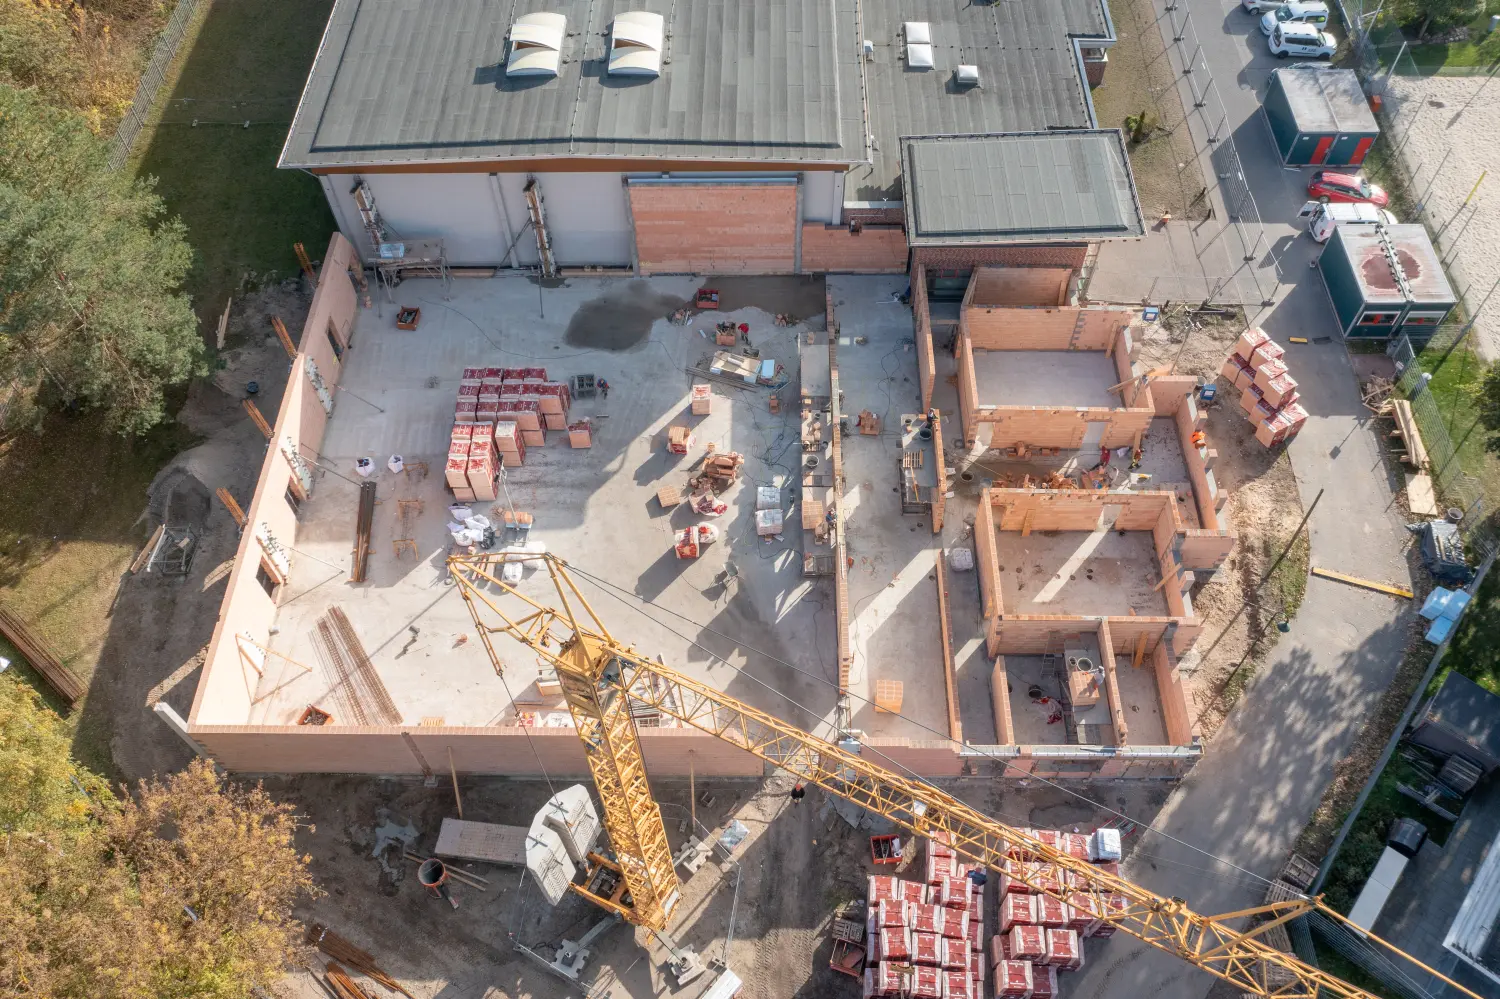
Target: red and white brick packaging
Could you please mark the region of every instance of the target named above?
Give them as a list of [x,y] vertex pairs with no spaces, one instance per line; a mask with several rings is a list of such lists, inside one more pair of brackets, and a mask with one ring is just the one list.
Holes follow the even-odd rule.
[[1074,892],[1069,895],[1068,918],[1064,926],[1077,932],[1082,936],[1086,936],[1098,919],[1094,911],[1095,905],[1095,896],[1086,892]]
[[884,898],[874,905],[874,909],[877,927],[894,926],[907,926],[911,924],[911,919],[908,910],[908,903],[900,899]]
[[913,968],[907,995],[912,999],[942,999],[943,987],[942,971],[934,967],[918,966]]
[[930,890],[928,886],[919,882],[902,879],[899,883],[902,898],[909,903],[918,904],[928,904],[930,900]]
[[1254,370],[1247,361],[1235,354],[1231,354],[1226,360],[1221,368],[1221,376],[1231,385],[1240,386],[1243,380],[1253,379]]
[[1055,999],[1058,993],[1058,968],[1048,965],[1033,965],[1033,984],[1032,999]]
[[1255,348],[1249,359],[1251,366],[1259,371],[1264,369],[1273,362],[1279,362],[1284,358],[1285,349],[1271,339],[1267,338]]
[[872,906],[885,899],[901,899],[901,881],[895,877],[880,875],[873,875],[868,878],[867,895],[868,902]]
[[943,983],[943,999],[982,999],[982,995],[975,990],[973,979],[967,970],[956,971],[950,970],[944,972],[942,977]]
[[1089,859],[1089,836],[1073,833],[1062,834],[1059,847],[1062,852],[1075,859],[1085,861]]
[[987,976],[987,966],[986,955],[982,952],[970,952],[969,972],[978,990],[982,993],[984,983]]
[[1034,922],[1038,925],[1049,928],[1063,928],[1069,925],[1070,917],[1070,907],[1060,900],[1049,896],[1036,896],[1035,901],[1035,918]]
[[[1105,912],[1112,913],[1123,913],[1129,904],[1125,896],[1117,893],[1106,893],[1100,897],[1102,906]],[[1092,937],[1105,938],[1113,936],[1117,929],[1116,925],[1097,918],[1090,926],[1087,935]]]
[[1008,859],[997,865],[999,872],[999,890],[1002,897],[1011,894],[1035,894],[1035,889],[1016,876],[1029,861],[1025,861],[1014,859]]
[[1044,961],[1047,951],[1047,930],[1039,926],[1023,924],[1015,924],[1008,935],[1010,959],[1024,961]]
[[937,886],[937,899],[941,905],[953,909],[968,910],[970,903],[970,894],[971,882],[965,877],[944,878]]
[[947,941],[942,937],[934,933],[917,931],[912,934],[911,959],[914,964],[938,967],[947,962]]
[[1269,335],[1258,327],[1251,327],[1240,336],[1235,347],[1234,354],[1253,366],[1254,366],[1253,357],[1255,350],[1270,340]]
[[932,887],[941,884],[942,880],[958,876],[958,865],[955,857],[951,855],[945,856],[935,856],[930,850],[926,853],[925,866],[925,882]]
[[873,997],[895,997],[903,995],[906,985],[906,975],[897,966],[884,962],[866,966],[864,992],[866,999]]
[[1030,961],[1013,960],[1001,962],[995,969],[995,999],[1030,999],[1033,989],[1033,967]]
[[1307,411],[1298,403],[1292,403],[1285,406],[1270,417],[1260,422],[1255,432],[1256,439],[1265,446],[1269,447],[1292,439],[1300,432],[1307,419]]
[[982,952],[986,937],[984,921],[977,911],[970,913],[967,938],[969,949],[974,952]]
[[960,910],[947,907],[939,908],[943,914],[940,932],[944,937],[954,941],[967,949],[971,914],[966,910]]
[[991,937],[987,954],[987,962],[991,967],[1012,959],[1010,948],[1010,933],[1006,932]]
[[882,927],[879,934],[879,944],[882,961],[896,963],[908,963],[912,960],[913,952],[912,932],[909,927]]
[[951,834],[946,831],[939,830],[926,839],[926,849],[929,856],[953,857],[955,854],[951,846]]
[[1297,389],[1297,382],[1288,374],[1284,374],[1269,380],[1262,390],[1265,401],[1279,409],[1298,401],[1300,394]]
[[1009,893],[1001,896],[1000,904],[999,927],[1000,933],[1008,933],[1016,923],[1032,924],[1036,922],[1035,904],[1038,896],[1020,893]]
[[1079,934],[1073,930],[1061,929],[1047,929],[1045,933],[1046,937],[1045,955],[1040,963],[1055,967],[1061,970],[1075,970],[1082,966],[1083,960],[1082,942]]
[[1280,359],[1272,359],[1257,367],[1253,381],[1254,385],[1264,393],[1269,383],[1276,378],[1288,374],[1287,365]]
[[1027,880],[1037,887],[1029,890],[1037,891],[1060,892],[1065,886],[1067,870],[1053,864],[1040,861],[1024,861],[1022,864]]

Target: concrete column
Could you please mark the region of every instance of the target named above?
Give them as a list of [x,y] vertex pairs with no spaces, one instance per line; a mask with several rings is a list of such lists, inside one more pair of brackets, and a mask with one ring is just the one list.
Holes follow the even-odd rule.
[[199,743],[190,736],[186,722],[166,701],[158,701],[151,706],[156,715],[163,720],[174,733],[200,758],[211,759],[211,754]]

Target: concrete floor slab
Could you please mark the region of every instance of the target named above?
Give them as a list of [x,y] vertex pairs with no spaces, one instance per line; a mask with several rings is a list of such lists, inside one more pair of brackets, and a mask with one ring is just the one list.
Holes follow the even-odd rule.
[[[1063,719],[1060,682],[1054,671],[1044,667],[1041,656],[1004,656],[1009,689],[1008,694],[1016,743],[1023,745],[1063,745],[1068,743],[1066,727]],[[1033,687],[1041,689],[1041,696],[1034,698],[1031,693]]]
[[[902,516],[898,488],[899,416],[922,411],[909,307],[894,300],[907,284],[904,276],[876,277],[830,276],[828,280],[841,332],[838,361],[845,414],[869,410],[882,416],[881,436],[846,436],[843,451],[846,491],[843,501],[852,567],[850,572],[851,642],[855,660],[850,683],[854,726],[874,736],[929,740],[948,737],[946,697],[938,629],[935,563],[942,548],[927,516]],[[904,698],[901,716],[873,711],[875,682],[883,678],[902,681]]]
[[1161,713],[1161,698],[1149,658],[1138,668],[1130,667],[1130,656],[1119,656],[1116,677],[1127,727],[1127,740],[1130,745],[1167,745],[1168,741]]
[[1017,615],[1129,615],[1155,616],[1168,614],[1165,597],[1154,587],[1161,577],[1151,534],[1143,531],[1049,532],[1034,531],[1026,537],[1016,531],[996,531],[996,544],[1005,613]]
[[1119,380],[1113,361],[1101,351],[999,351],[973,350],[978,400],[981,406],[999,405],[1119,408],[1120,396],[1107,390]]
[[[470,365],[544,365],[553,379],[588,372],[609,378],[610,399],[578,402],[573,412],[596,421],[592,449],[572,450],[557,432],[507,479],[513,503],[536,517],[532,538],[570,562],[585,593],[615,636],[790,722],[827,734],[835,702],[836,658],[831,626],[832,582],[804,579],[794,538],[762,540],[754,535],[754,486],[785,483],[795,473],[796,413],[769,414],[766,390],[715,383],[712,415],[691,417],[688,399],[692,378],[682,369],[713,349],[694,324],[674,327],[663,317],[697,285],[691,277],[639,281],[575,278],[542,290],[524,276],[454,282],[449,299],[434,281],[408,281],[396,293],[401,302],[424,307],[418,333],[396,331],[393,308],[361,313],[321,455],[314,493],[301,512],[292,577],[281,600],[271,664],[249,722],[285,724],[330,686],[310,636],[316,620],[334,603],[345,609],[406,724],[440,716],[447,725],[487,725],[514,719],[513,697],[543,717],[562,703],[535,694],[535,655],[514,643],[500,647],[508,668],[503,682],[492,670],[461,599],[446,578],[448,501],[441,476],[458,377]],[[673,531],[699,520],[683,508],[662,512],[654,496],[663,484],[683,485],[700,452],[678,459],[662,449],[666,427],[689,424],[699,439],[746,455],[742,481],[726,493],[731,512],[714,521],[724,536],[697,561],[678,561],[672,551]],[[775,327],[773,314],[788,311],[773,283],[761,283],[756,303],[715,317],[749,323],[755,344],[797,378],[795,340],[801,327]],[[375,459],[378,490],[368,582],[346,583],[356,508],[354,462],[363,455]],[[383,468],[392,453],[430,465],[427,479],[392,475]],[[884,642],[932,648],[897,625],[866,651],[887,660]],[[521,588],[538,600],[556,602],[542,574],[532,572]],[[406,535],[417,541],[418,559],[396,559],[390,542]],[[929,683],[908,682],[908,706],[926,716],[923,690]],[[933,594],[918,589],[897,620],[931,605]],[[421,499],[422,511],[403,526],[396,500]],[[920,538],[896,514],[890,525],[910,547]],[[807,298],[806,280],[785,280],[787,299]],[[881,565],[913,560],[915,551],[885,553]],[[866,601],[860,610],[892,613],[882,602]],[[784,497],[788,518],[798,516],[790,489]],[[732,562],[739,577],[726,585],[721,575]],[[900,355],[915,383],[914,353]],[[313,667],[276,666],[282,655]],[[915,568],[905,578],[924,584],[926,572]]]

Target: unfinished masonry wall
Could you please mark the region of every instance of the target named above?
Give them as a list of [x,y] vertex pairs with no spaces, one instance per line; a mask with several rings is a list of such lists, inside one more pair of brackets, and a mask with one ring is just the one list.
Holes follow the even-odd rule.
[[864,226],[859,232],[852,232],[848,225],[827,225],[820,223],[804,223],[802,227],[802,245],[801,264],[803,273],[837,273],[870,274],[904,273],[907,269],[908,250],[903,226]]
[[[319,280],[304,326],[253,498],[246,511],[247,526],[241,538],[188,720],[192,723],[239,723],[247,718],[259,677],[240,652],[239,634],[263,646],[268,645],[277,607],[255,577],[264,562],[278,579],[283,574],[266,554],[262,539],[268,536],[286,545],[296,545],[297,519],[284,498],[288,488],[302,489],[287,454],[312,454],[320,448],[329,417],[310,377],[315,369],[332,400],[341,372],[329,335],[347,345],[358,307],[358,295],[348,268],[358,265],[355,250],[342,235],[335,233],[323,258]],[[299,557],[288,550],[291,577],[298,573]]]
[[971,301],[987,306],[1064,306],[1069,300],[1074,271],[1071,267],[981,267],[976,270],[971,280]]
[[912,268],[911,279],[915,346],[918,357],[919,382],[922,399],[922,412],[932,409],[932,397],[935,385],[935,348],[930,326],[929,305],[926,284],[926,269],[919,264]]
[[1114,341],[1117,333],[1130,325],[1131,313],[1104,307],[1002,307],[965,304],[961,316],[961,329],[971,338],[975,348],[989,350],[1076,350],[1105,351]]

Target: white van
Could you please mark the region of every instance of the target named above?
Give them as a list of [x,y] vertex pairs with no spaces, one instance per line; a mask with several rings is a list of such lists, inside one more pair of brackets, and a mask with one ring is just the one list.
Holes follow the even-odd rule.
[[1316,201],[1307,201],[1299,212],[1298,217],[1307,219],[1308,232],[1317,243],[1327,242],[1336,225],[1396,224],[1398,220],[1392,213],[1367,203],[1323,203]]
[[1330,60],[1337,49],[1336,39],[1314,25],[1295,22],[1277,23],[1268,40],[1268,49],[1279,58],[1286,58],[1293,55]]
[[1283,3],[1274,10],[1263,15],[1260,21],[1260,27],[1263,34],[1269,36],[1278,24],[1291,23],[1303,23],[1321,27],[1329,21],[1329,7],[1320,0],[1294,0]]

